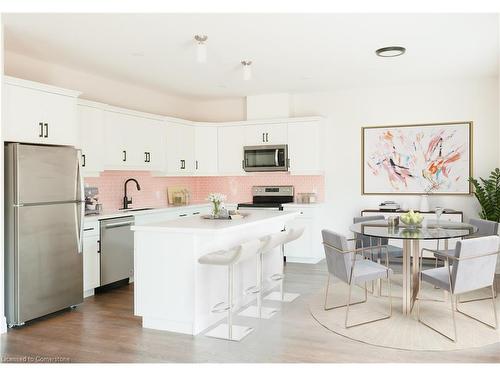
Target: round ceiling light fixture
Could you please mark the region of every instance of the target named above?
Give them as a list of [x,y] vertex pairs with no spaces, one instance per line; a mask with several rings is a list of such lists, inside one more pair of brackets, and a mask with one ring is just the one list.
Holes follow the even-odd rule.
[[206,42],[209,36],[205,35],[195,35],[194,38],[197,43],[197,52],[196,56],[197,62],[202,63],[206,63],[207,59],[207,47]]
[[399,46],[388,46],[390,47],[386,47],[380,48],[375,51],[376,55],[377,55],[381,57],[395,57],[403,55],[406,51],[406,48]]
[[251,68],[252,62],[251,60],[242,60],[241,63],[243,67],[243,78],[245,81],[249,81],[250,80],[252,76],[252,72]]

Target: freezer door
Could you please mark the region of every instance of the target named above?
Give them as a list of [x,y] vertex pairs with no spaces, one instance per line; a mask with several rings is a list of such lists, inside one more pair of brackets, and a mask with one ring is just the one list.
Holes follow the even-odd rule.
[[42,146],[22,144],[12,144],[8,146],[13,148],[13,158],[16,166],[15,170],[17,190],[17,197],[14,197],[14,204],[24,204],[54,202],[69,201],[79,200],[78,159],[76,149],[70,147],[48,146]]
[[16,323],[24,322],[83,302],[83,271],[82,254],[79,248],[79,237],[80,203],[67,203],[63,204],[28,206],[15,208],[15,215],[17,219],[17,243],[16,250],[17,285],[16,292],[17,302]]

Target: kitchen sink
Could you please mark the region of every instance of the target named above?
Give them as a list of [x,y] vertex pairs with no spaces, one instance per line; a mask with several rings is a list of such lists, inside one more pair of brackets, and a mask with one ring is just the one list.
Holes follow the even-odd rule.
[[144,208],[135,208],[125,209],[121,209],[121,211],[129,212],[140,211],[151,210],[155,208],[152,207],[148,207]]

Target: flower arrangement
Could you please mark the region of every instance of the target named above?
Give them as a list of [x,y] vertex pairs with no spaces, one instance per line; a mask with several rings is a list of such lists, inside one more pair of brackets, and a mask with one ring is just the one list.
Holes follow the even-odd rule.
[[224,204],[225,199],[226,201],[226,195],[219,193],[210,193],[207,198],[207,200],[211,202],[213,205],[212,214],[214,217],[218,217],[220,213],[221,208],[223,208]]

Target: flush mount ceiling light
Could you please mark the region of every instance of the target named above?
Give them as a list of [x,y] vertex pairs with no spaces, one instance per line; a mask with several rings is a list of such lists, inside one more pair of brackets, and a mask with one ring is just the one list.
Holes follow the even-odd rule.
[[197,43],[197,52],[196,56],[197,62],[201,63],[205,63],[207,60],[207,47],[206,42],[209,36],[205,35],[195,35],[194,38]]
[[242,60],[241,63],[243,67],[243,79],[246,81],[250,80],[252,75],[251,67],[252,61],[248,60]]
[[378,56],[383,57],[396,57],[402,55],[406,52],[406,48],[399,46],[390,46],[388,47],[384,47],[376,50],[375,52]]

